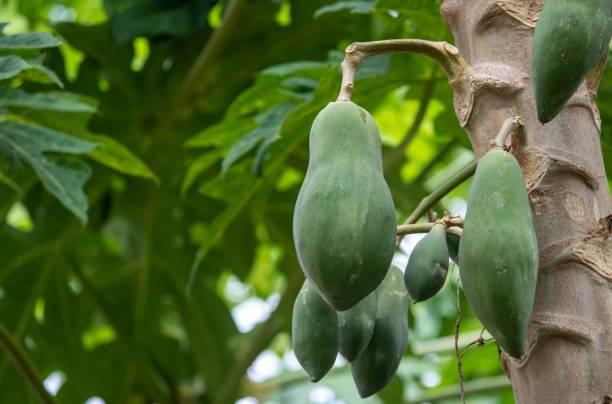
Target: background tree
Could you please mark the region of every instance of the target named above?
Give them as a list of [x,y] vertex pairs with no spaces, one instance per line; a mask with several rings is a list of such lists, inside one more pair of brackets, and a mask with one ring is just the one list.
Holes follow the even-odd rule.
[[[470,139],[478,156],[510,110],[525,117],[529,152],[523,156],[545,264],[561,270],[542,272],[535,315],[543,314],[537,345],[527,367],[505,361],[519,397],[545,402],[551,397],[603,398],[608,380],[595,377],[590,392],[575,388],[588,385],[581,377],[609,374],[610,285],[609,192],[600,158],[597,117],[591,108],[570,107],[559,120],[543,128],[535,124],[529,81],[520,81],[528,71],[531,30],[541,2],[500,0],[458,1],[302,1],[234,0],[222,1],[22,0],[3,2],[0,11],[6,34],[49,31],[64,44],[47,35],[35,36],[43,45],[31,46],[31,37],[0,36],[0,148],[2,152],[0,199],[3,224],[0,234],[0,342],[6,353],[0,356],[0,388],[3,402],[27,403],[42,399],[64,403],[184,402],[228,403],[244,397],[273,402],[358,402],[348,369],[340,363],[319,387],[310,385],[289,352],[290,307],[304,278],[295,259],[291,230],[292,209],[307,165],[307,134],[315,114],[338,93],[343,50],[350,42],[392,38],[418,38],[454,42],[477,73],[527,86],[520,91],[479,91],[468,122],[469,141],[455,116],[452,91],[440,67],[417,55],[385,55],[367,60],[359,72],[354,100],[373,112],[383,135],[385,174],[402,220],[409,215],[423,198],[473,158]],[[457,402],[459,393],[454,341],[458,300],[461,304],[460,347],[478,339],[481,328],[461,295],[456,296],[456,268],[440,296],[410,307],[411,343],[394,382],[370,402]],[[469,402],[514,402],[493,342],[481,347],[472,346],[461,361]],[[602,120],[601,145],[606,166],[611,167],[612,72],[603,72],[598,100]],[[434,210],[463,213],[469,182],[444,197]],[[558,240],[574,240],[572,254],[557,262],[554,257],[567,245]],[[417,238],[409,236],[395,259],[401,263]],[[530,390],[526,377],[555,388]],[[441,15],[440,7],[457,40],[453,37]]]

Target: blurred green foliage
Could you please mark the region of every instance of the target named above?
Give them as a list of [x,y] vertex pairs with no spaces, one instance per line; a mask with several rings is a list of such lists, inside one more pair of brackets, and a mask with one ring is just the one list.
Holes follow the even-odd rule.
[[[292,210],[307,164],[309,127],[316,113],[338,93],[343,48],[351,42],[403,37],[452,40],[435,0],[405,1],[245,0],[5,0],[0,3],[0,18],[9,24],[0,40],[0,209],[4,221],[0,233],[0,320],[24,351],[60,403],[82,403],[95,396],[109,403],[186,403],[273,402],[360,402],[346,365],[341,362],[318,386],[310,385],[290,354],[289,328],[292,305],[303,278],[294,254],[291,229]],[[401,219],[407,216],[423,197],[473,157],[468,142],[453,113],[451,92],[441,71],[427,59],[411,55],[373,57],[360,69],[354,100],[372,112],[380,127],[384,146],[385,172]],[[457,295],[456,268],[442,292],[432,300],[410,306],[411,345],[392,385],[365,402],[458,403],[458,377],[454,346]],[[472,346],[462,360],[469,403],[513,403],[511,391],[500,367],[496,345],[489,341],[484,347]],[[0,354],[0,403],[37,403],[30,387],[4,354]],[[606,70],[598,100],[603,120],[602,143],[608,169],[612,169],[612,72]],[[460,294],[462,314],[460,345],[477,340],[481,327]],[[435,210],[462,213],[469,182],[446,196]],[[408,237],[407,249],[417,238]],[[404,250],[395,259],[406,260]]]

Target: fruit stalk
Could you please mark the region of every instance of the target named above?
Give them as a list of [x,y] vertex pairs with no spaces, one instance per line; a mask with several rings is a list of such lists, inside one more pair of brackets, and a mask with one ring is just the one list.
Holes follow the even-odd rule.
[[422,54],[428,56],[437,62],[444,69],[450,82],[463,73],[467,65],[455,47],[444,41],[440,42],[436,42],[416,39],[394,39],[392,40],[387,40],[367,42],[355,42],[348,46],[345,51],[345,57],[341,65],[342,69],[342,85],[337,101],[350,101],[353,93],[354,87],[355,76],[364,60],[370,57],[383,54],[405,52]]

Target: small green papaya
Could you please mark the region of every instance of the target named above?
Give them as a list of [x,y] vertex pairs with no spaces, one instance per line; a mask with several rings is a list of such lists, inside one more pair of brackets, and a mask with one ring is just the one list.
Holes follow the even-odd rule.
[[349,310],[338,313],[339,321],[339,351],[345,359],[351,362],[364,350],[369,343],[372,337],[376,318],[377,304],[376,291],[374,291]]
[[448,233],[446,235],[446,240],[450,258],[455,262],[458,262],[458,253],[460,241],[460,237],[454,234]]
[[586,76],[596,65],[602,56],[607,53],[612,34],[612,0],[546,0],[539,16],[535,29],[532,56],[532,74],[534,83],[538,117],[542,124],[551,121],[562,109],[577,89]]
[[392,379],[397,370],[408,343],[407,300],[407,292],[404,285],[402,271],[397,267],[392,265],[385,278],[376,291],[378,304],[373,336],[365,350],[351,364],[352,375],[360,396],[364,398],[371,396],[385,387]]
[[331,369],[336,359],[339,350],[338,319],[337,313],[320,295],[317,289],[310,281],[306,280],[303,285],[294,303],[292,322],[292,347],[297,358],[303,369],[309,374],[311,382],[316,383]]
[[351,308],[374,290],[384,278],[394,253],[396,232],[396,214],[391,194],[382,172],[381,142],[378,130],[372,117],[367,111],[351,102],[343,101],[328,104],[316,117],[310,133],[310,155],[307,173],[298,196],[294,213],[293,232],[298,260],[307,277],[315,284],[329,304],[340,312]]
[[449,257],[449,252],[446,239],[446,225],[439,223],[434,225],[427,235],[418,242],[410,255],[404,274],[404,282],[409,295],[416,302],[420,302],[428,299],[434,296],[443,287],[448,273]]
[[471,190],[459,250],[460,277],[467,299],[477,317],[505,351],[518,359],[524,353],[528,323],[534,303],[538,265],[538,246],[528,196],[520,167],[514,156],[500,149],[493,149],[485,154],[478,163]]

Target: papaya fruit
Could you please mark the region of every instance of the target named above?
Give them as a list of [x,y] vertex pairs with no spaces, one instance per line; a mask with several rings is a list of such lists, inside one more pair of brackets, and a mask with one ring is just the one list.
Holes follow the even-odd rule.
[[460,237],[454,234],[448,233],[446,235],[446,240],[450,258],[455,262],[458,262],[458,253],[460,241]]
[[385,278],[376,291],[377,299],[377,312],[373,336],[366,348],[352,363],[351,368],[353,378],[360,396],[364,398],[371,396],[382,389],[391,381],[397,370],[408,343],[407,300],[407,292],[404,285],[402,271],[397,267],[392,265]]
[[534,84],[538,118],[543,123],[551,121],[562,109],[577,89],[586,76],[595,66],[608,50],[612,34],[612,0],[546,0],[537,22],[534,35],[532,55],[532,73]]
[[444,285],[447,276],[450,257],[446,239],[446,225],[437,222],[432,228],[427,235],[418,242],[410,255],[404,274],[404,282],[409,295],[415,302],[419,302],[429,299],[439,292]]
[[301,366],[308,374],[312,383],[319,381],[332,367],[336,359],[339,349],[338,343],[339,339],[338,332],[338,314],[320,295],[317,289],[310,281],[306,280],[296,298],[293,309],[292,326],[292,347]]
[[351,362],[364,350],[369,343],[372,337],[376,318],[377,306],[376,290],[367,296],[355,306],[348,310],[338,313],[339,323],[339,350],[342,356],[347,360]]
[[349,101],[329,103],[317,116],[311,129],[309,142],[310,152],[307,172],[296,202],[293,223],[293,234],[298,260],[307,277],[315,284],[329,304],[339,311],[348,310],[372,292],[384,278],[394,253],[396,232],[396,214],[391,194],[382,172],[381,142],[377,127],[371,115],[364,109]]
[[534,303],[538,265],[538,246],[527,192],[522,173],[517,161],[512,154],[497,148],[489,151],[479,161],[472,185],[459,250],[460,277],[468,301],[476,316],[504,350],[516,359],[524,354],[528,323]]

